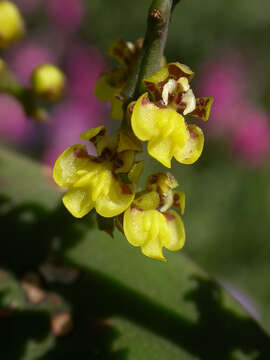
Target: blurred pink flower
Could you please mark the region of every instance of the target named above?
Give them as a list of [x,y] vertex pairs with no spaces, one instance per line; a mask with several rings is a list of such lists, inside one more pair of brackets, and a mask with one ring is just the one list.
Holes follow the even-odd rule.
[[232,135],[232,148],[234,152],[243,158],[247,162],[251,165],[259,165],[265,158],[265,157],[270,150],[270,119],[268,115],[262,111],[257,109],[248,107],[246,106],[239,116],[239,125],[234,131]]
[[237,127],[238,110],[242,105],[244,101],[246,83],[244,71],[243,70],[244,64],[240,62],[240,58],[229,54],[229,55],[216,59],[210,61],[203,65],[201,71],[201,79],[198,85],[198,91],[201,97],[206,95],[204,94],[211,94],[214,98],[214,102],[212,107],[209,121],[206,126],[209,130],[210,135],[217,136],[225,135],[233,130],[236,125]]
[[103,58],[99,52],[95,49],[91,47],[87,47],[83,45],[72,45],[71,48],[72,49],[68,55],[67,60],[67,73],[71,95],[74,98],[82,100],[88,100],[90,96],[94,98],[94,87],[100,74],[104,71],[104,67],[105,67]]
[[49,141],[50,143],[44,157],[44,162],[48,165],[53,166],[56,159],[66,148],[81,141],[79,135],[90,128],[100,125],[102,113],[100,107],[89,101],[89,104],[85,104],[77,102],[68,102],[58,105],[51,115],[52,121],[49,131]]
[[84,11],[84,2],[81,0],[47,0],[48,13],[54,23],[58,26],[64,31],[70,33],[76,31],[80,25],[83,19]]
[[15,47],[10,55],[9,66],[10,64],[11,69],[15,72],[19,79],[23,84],[28,85],[31,74],[34,69],[38,66],[43,63],[51,62],[53,63],[55,62],[55,58],[51,50],[47,47],[38,44],[34,42],[27,42],[29,43],[22,44],[18,47]]
[[19,102],[12,96],[8,94],[0,94],[0,137],[7,141],[12,141],[18,143],[23,142],[29,135],[32,128],[32,124],[30,120],[26,116],[23,108]]

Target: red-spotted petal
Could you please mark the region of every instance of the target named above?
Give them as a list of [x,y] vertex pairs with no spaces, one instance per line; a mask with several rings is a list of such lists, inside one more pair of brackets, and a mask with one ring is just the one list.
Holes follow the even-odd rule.
[[202,152],[204,143],[204,138],[203,133],[201,129],[195,125],[189,125],[187,128],[189,132],[189,137],[184,146],[182,147],[178,147],[175,149],[174,156],[178,162],[185,164],[191,164],[195,162],[200,156]]

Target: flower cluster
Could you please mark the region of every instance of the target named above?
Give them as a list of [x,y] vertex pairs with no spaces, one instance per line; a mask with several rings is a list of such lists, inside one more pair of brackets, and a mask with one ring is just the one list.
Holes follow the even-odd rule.
[[[89,155],[84,145],[72,145],[57,160],[54,169],[54,178],[57,184],[69,188],[62,199],[66,207],[75,217],[82,217],[94,208],[99,216],[113,218],[115,224],[124,234],[131,245],[140,247],[143,254],[153,259],[166,260],[161,249],[165,248],[174,251],[181,249],[185,241],[185,229],[178,211],[182,216],[185,206],[185,194],[174,189],[179,185],[171,173],[160,173],[150,176],[143,191],[137,186],[143,165],[143,161],[136,161],[136,154],[142,151],[142,141],[148,141],[148,153],[166,167],[170,169],[172,157],[182,164],[192,164],[198,159],[202,152],[204,141],[203,132],[197,125],[189,124],[185,117],[192,116],[207,121],[213,100],[211,97],[195,98],[189,84],[194,74],[187,66],[176,62],[165,65],[155,74],[144,80],[145,91],[135,102],[131,102],[124,113],[121,101],[115,97],[123,88],[134,65],[140,46],[117,40],[111,48],[110,53],[123,63],[123,67],[103,74],[97,83],[95,91],[99,99],[112,102],[113,117],[124,119],[127,130],[120,129],[116,137],[109,137],[104,126],[89,130],[80,136],[85,140],[90,140],[96,147],[97,156]],[[101,228],[106,230],[106,221]]]

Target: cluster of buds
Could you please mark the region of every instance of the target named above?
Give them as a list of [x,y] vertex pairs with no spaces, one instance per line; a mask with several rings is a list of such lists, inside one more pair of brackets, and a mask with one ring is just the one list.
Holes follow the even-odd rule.
[[186,65],[176,62],[161,66],[158,72],[143,80],[146,91],[137,100],[129,103],[125,112],[124,101],[119,95],[127,82],[143,42],[139,41],[134,45],[119,39],[111,46],[110,53],[124,64],[121,68],[103,74],[98,81],[95,92],[101,100],[112,102],[112,117],[124,121],[128,130],[119,130],[117,136],[110,138],[104,125],[81,134],[82,139],[91,141],[96,147],[96,156],[89,155],[84,145],[79,144],[69,147],[56,161],[54,169],[54,179],[59,186],[68,188],[63,198],[64,206],[77,218],[83,217],[94,208],[99,216],[113,219],[118,228],[122,231],[130,244],[140,247],[143,254],[153,259],[166,260],[161,249],[166,248],[173,251],[181,249],[185,241],[185,231],[180,215],[184,214],[185,202],[185,193],[175,190],[178,184],[173,175],[167,172],[150,175],[144,191],[139,188],[138,183],[143,167],[143,161],[136,161],[136,155],[142,151],[142,142],[148,141],[147,150],[149,155],[170,169],[172,157],[182,164],[192,164],[200,157],[204,143],[203,131],[197,126],[188,122],[187,116],[208,120],[210,109],[213,101],[211,97],[195,98],[189,84],[194,74]]

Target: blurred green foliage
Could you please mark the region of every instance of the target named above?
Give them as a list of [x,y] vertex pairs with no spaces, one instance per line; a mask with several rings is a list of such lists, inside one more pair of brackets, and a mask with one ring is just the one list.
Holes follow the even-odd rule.
[[[146,259],[139,250],[132,248],[118,231],[113,238],[97,230],[90,215],[80,220],[72,218],[58,202],[60,194],[47,181],[41,168],[35,163],[1,149],[0,161],[1,177],[0,223],[2,234],[0,261],[5,270],[0,272],[0,334],[2,343],[1,352],[8,359],[71,359],[75,357],[97,359],[191,359],[214,360],[267,359],[270,352],[270,338],[234,299],[183,254],[169,253],[167,263]],[[61,282],[59,278],[49,281],[41,268],[47,261],[75,268],[80,272],[71,282],[66,282],[67,274]],[[64,337],[57,336],[52,325],[56,315],[65,312],[72,313],[74,329]],[[42,277],[38,286],[46,295],[39,301],[33,301],[37,298],[25,288],[25,273],[30,271]]]

